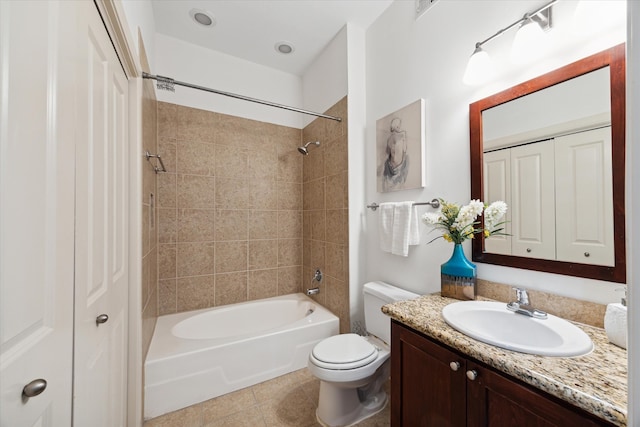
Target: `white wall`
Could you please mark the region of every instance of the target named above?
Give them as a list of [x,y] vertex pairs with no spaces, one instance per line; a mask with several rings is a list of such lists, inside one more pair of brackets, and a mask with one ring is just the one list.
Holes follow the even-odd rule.
[[[347,95],[348,88],[347,81],[347,27],[345,25],[305,71],[302,78],[304,108],[312,111],[323,112]],[[316,118],[312,116],[304,116],[303,121],[305,127]]]
[[[498,76],[482,87],[463,86],[462,78],[467,62],[476,42],[484,39],[510,24],[538,5],[525,1],[468,1],[440,1],[415,22],[412,2],[396,1],[367,31],[367,152],[364,160],[366,202],[412,200],[427,201],[437,197],[466,204],[470,197],[468,105],[474,101],[621,42],[625,39],[624,15],[620,20],[616,31],[610,30],[603,34],[594,29],[588,35],[572,33],[572,18],[577,2],[560,2],[554,6],[555,28],[549,33],[552,49],[546,57],[534,64],[516,67],[508,62],[509,49],[515,31],[511,31],[484,46],[493,56],[501,70]],[[421,189],[381,194],[376,191],[375,127],[376,120],[418,99],[426,99],[426,165],[427,187]],[[366,238],[366,280],[385,280],[421,294],[440,291],[440,265],[448,259],[453,246],[440,239],[427,246],[426,242],[438,234],[428,234],[427,226],[422,226],[422,245],[411,248],[407,258],[380,252],[377,229],[378,214],[368,210],[363,228]],[[484,264],[478,264],[478,278],[537,289],[597,302],[607,303],[619,299],[614,291],[616,284]],[[466,243],[465,249],[470,256],[470,245]],[[422,213],[431,208],[423,207],[418,212]]]
[[[302,81],[300,77],[188,43],[160,34],[156,34],[155,43],[156,74],[192,84],[294,107],[302,107]],[[302,128],[302,114],[188,88],[176,86],[175,93],[161,90],[157,91],[158,100],[172,103],[291,127]]]
[[138,29],[140,30],[144,43],[151,72],[153,73],[155,69],[155,23],[151,0],[123,0],[118,2],[121,6],[125,16],[127,25],[129,32],[129,44],[134,48],[138,58],[140,53],[139,48]]

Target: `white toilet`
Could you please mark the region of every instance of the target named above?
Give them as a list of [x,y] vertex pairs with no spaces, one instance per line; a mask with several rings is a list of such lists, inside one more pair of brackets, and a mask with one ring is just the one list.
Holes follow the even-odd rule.
[[323,340],[314,347],[309,357],[308,367],[312,374],[320,380],[320,393],[316,417],[323,426],[349,426],[359,422],[375,414],[383,409],[388,399],[382,386],[389,377],[390,338],[390,320],[381,310],[381,306],[397,301],[412,299],[420,296],[382,282],[371,282],[364,285],[365,323],[369,336],[365,337],[352,333],[333,336]]

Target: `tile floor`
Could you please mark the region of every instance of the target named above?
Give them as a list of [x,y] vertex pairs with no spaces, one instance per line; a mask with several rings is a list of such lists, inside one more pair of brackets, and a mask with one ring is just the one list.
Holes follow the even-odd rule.
[[[143,427],[289,427],[313,427],[320,426],[315,417],[320,382],[305,368],[286,375],[234,392],[146,421]],[[388,427],[390,423],[389,403],[384,410],[372,417],[358,424],[359,427]]]

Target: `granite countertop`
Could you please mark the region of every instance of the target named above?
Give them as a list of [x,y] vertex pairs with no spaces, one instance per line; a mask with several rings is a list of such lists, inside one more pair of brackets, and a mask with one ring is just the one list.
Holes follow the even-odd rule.
[[381,310],[394,319],[458,351],[546,392],[570,403],[615,425],[627,426],[627,351],[609,343],[604,330],[595,327],[574,323],[590,336],[594,344],[594,350],[587,355],[578,357],[549,357],[532,355],[511,351],[480,342],[461,333],[448,326],[441,315],[442,308],[456,300],[433,294],[407,301],[403,301],[385,305]]

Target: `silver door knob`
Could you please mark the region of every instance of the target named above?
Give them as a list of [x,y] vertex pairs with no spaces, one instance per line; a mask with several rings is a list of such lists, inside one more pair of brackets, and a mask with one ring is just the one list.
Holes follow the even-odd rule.
[[107,314],[102,314],[96,317],[96,325],[99,325],[107,322],[109,318]]
[[21,394],[25,397],[34,397],[40,394],[46,389],[47,385],[47,381],[43,379],[36,379],[25,385]]
[[452,371],[458,371],[458,370],[460,367],[460,363],[456,361],[452,361],[454,362],[450,362],[450,367]]
[[466,375],[469,380],[474,381],[477,377],[478,376],[477,371],[473,370],[470,370],[466,372]]

